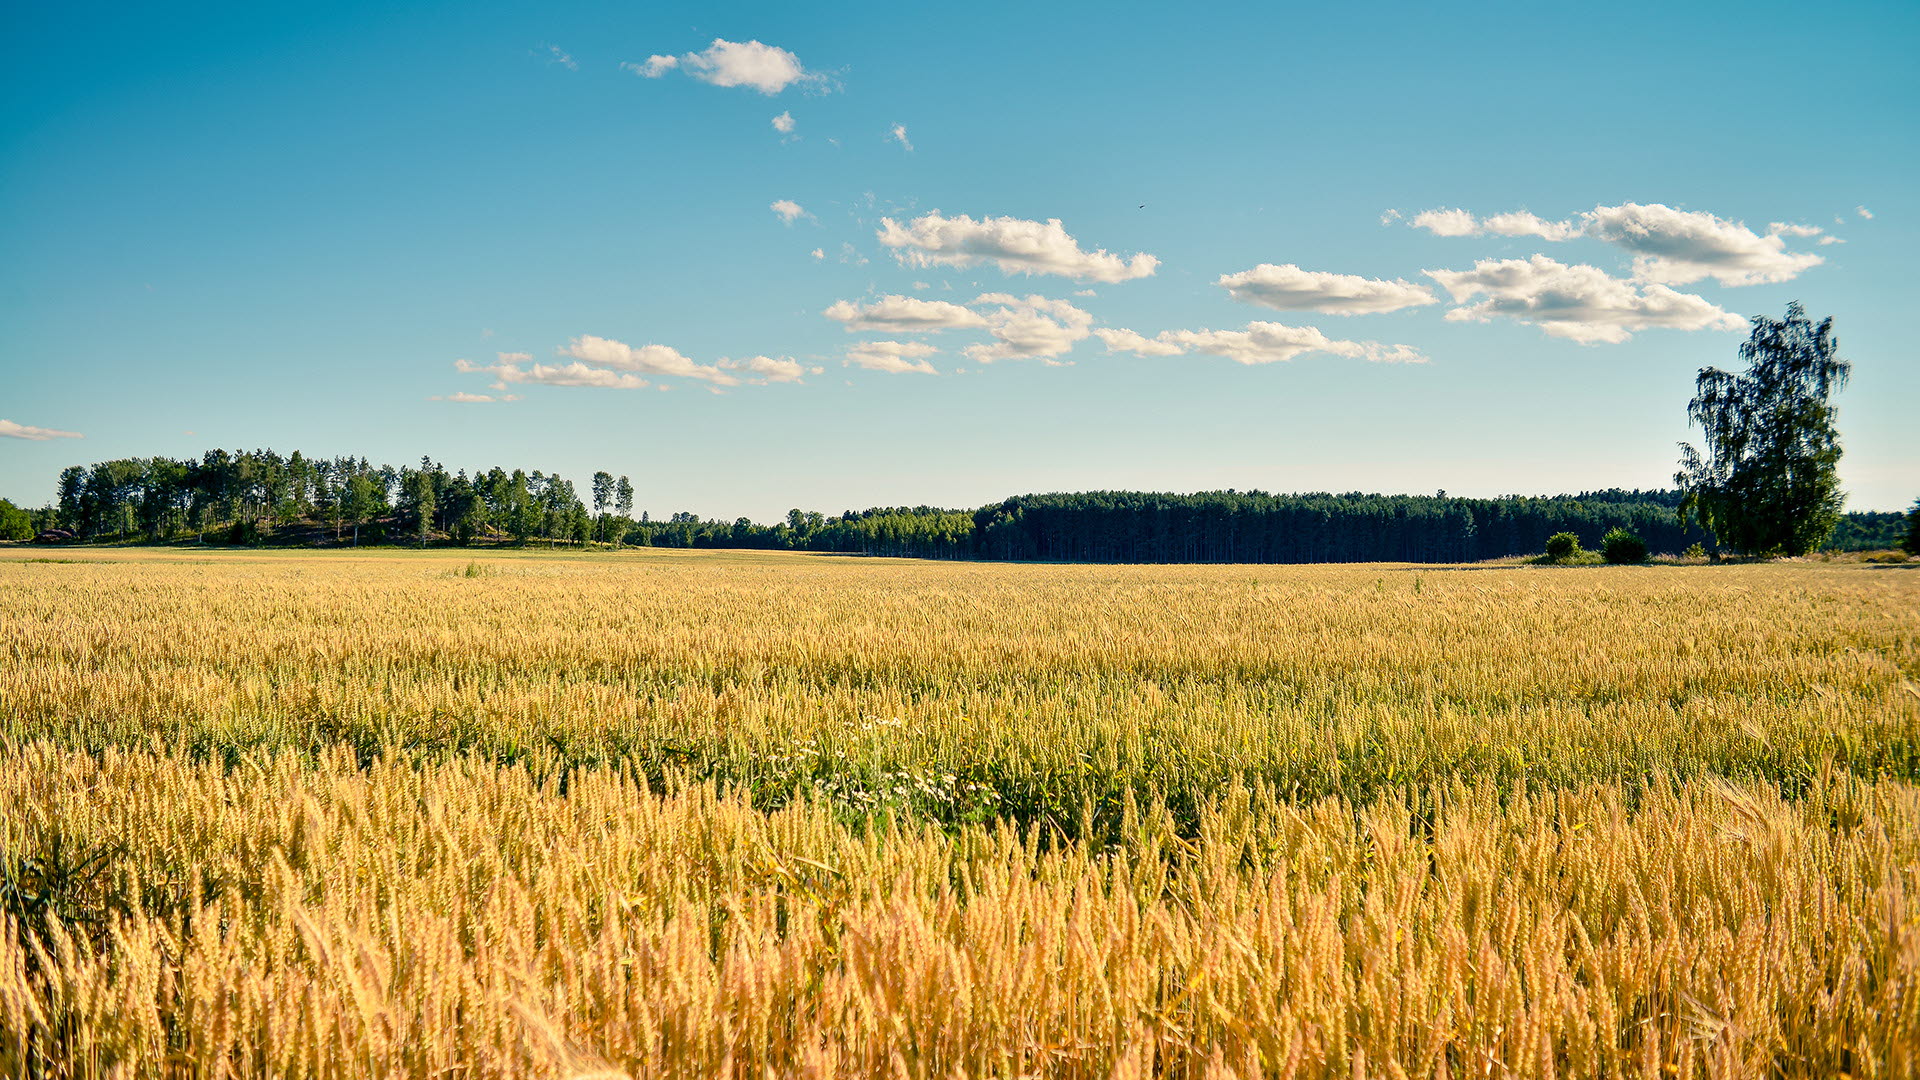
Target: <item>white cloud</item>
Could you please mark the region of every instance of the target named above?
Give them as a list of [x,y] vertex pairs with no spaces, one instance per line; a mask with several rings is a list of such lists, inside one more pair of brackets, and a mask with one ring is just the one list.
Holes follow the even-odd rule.
[[1354,356],[1372,363],[1394,363],[1419,364],[1428,362],[1428,357],[1413,346],[1399,343],[1388,345],[1369,341],[1354,343],[1339,343],[1343,346],[1358,345],[1357,349],[1346,348],[1334,350],[1341,355]]
[[1077,297],[1090,298],[1098,295],[1096,290],[1089,288],[1077,290],[1072,294]]
[[812,217],[798,203],[788,199],[780,199],[770,204],[770,209],[783,220],[783,223],[790,224],[799,217],[805,216]]
[[546,385],[559,386],[628,389],[644,388],[650,383],[640,376],[598,369],[576,361],[562,365],[532,364],[520,379],[502,377],[505,382],[522,381]]
[[21,424],[5,419],[0,419],[0,437],[12,438],[33,441],[45,441],[60,438],[82,438],[81,433]]
[[811,257],[818,261],[823,261],[825,257],[824,249],[817,247],[810,252]]
[[795,130],[796,122],[789,110],[772,118],[771,123],[774,129],[783,135],[790,134]]
[[894,123],[891,128],[888,138],[901,144],[910,153],[914,148],[908,137],[904,124]]
[[927,333],[955,329],[986,329],[995,341],[968,346],[966,356],[983,364],[1000,359],[1036,358],[1052,362],[1088,336],[1093,316],[1068,302],[1035,295],[1020,297],[1004,293],[987,293],[973,299],[967,305],[892,294],[862,305],[842,299],[823,311],[824,316],[844,324],[846,330],[904,333]]
[[628,70],[644,78],[659,78],[669,71],[678,67],[679,61],[677,57],[670,55],[652,55],[644,63],[622,62],[618,65],[621,69]]
[[757,384],[784,383],[799,383],[805,374],[821,374],[825,370],[817,366],[810,368],[790,358],[772,358],[761,354],[742,360],[723,359],[717,362],[717,367],[731,371],[742,372],[749,382]]
[[559,355],[570,357],[613,370],[701,379],[719,385],[736,385],[738,380],[715,368],[698,364],[671,347],[654,344],[634,347],[618,341],[590,335],[582,335],[571,340],[568,345],[556,350]]
[[1581,234],[1582,226],[1574,221],[1549,221],[1527,211],[1506,212],[1478,220],[1469,212],[1458,208],[1423,211],[1409,220],[1412,227],[1426,229],[1438,236],[1459,237],[1484,235],[1517,236],[1533,236],[1552,241],[1566,241]]
[[1572,221],[1547,221],[1528,211],[1517,211],[1492,215],[1479,223],[1485,232],[1497,235],[1514,237],[1533,236],[1552,241],[1563,241],[1571,239],[1581,234],[1582,226]]
[[1861,219],[1871,220],[1875,217],[1874,213],[1862,205],[1856,207],[1856,212]]
[[664,375],[699,379],[716,386],[736,386],[741,379],[716,367],[701,366],[671,347],[650,344],[638,347],[591,335],[581,335],[555,351],[572,362],[561,364],[533,363],[530,353],[500,352],[496,364],[476,364],[464,359],[455,360],[455,369],[464,373],[492,375],[494,389],[503,390],[513,384],[635,389],[653,385],[641,375]]
[[447,395],[439,395],[433,396],[428,400],[462,403],[491,403],[501,401],[518,399],[516,395],[509,395],[502,397],[486,394],[476,394],[462,391]]
[[696,79],[721,87],[748,87],[770,96],[781,92],[793,84],[819,82],[820,77],[805,70],[798,57],[790,51],[753,40],[745,42],[732,42],[716,38],[708,49],[677,56],[651,56],[645,65],[627,64],[621,65],[646,77],[656,78],[677,66]]
[[1247,366],[1288,361],[1313,351],[1383,363],[1425,363],[1427,358],[1411,346],[1400,344],[1388,345],[1377,342],[1331,339],[1315,327],[1297,327],[1256,320],[1240,331],[1166,331],[1150,339],[1130,330],[1101,329],[1094,333],[1106,344],[1109,353],[1126,352],[1141,356],[1170,356],[1199,352],[1225,357]]
[[1743,224],[1702,212],[1678,210],[1663,204],[1627,204],[1598,208],[1586,215],[1585,234],[1613,244],[1635,254],[1635,278],[1662,284],[1685,284],[1710,276],[1725,285],[1745,285],[1788,281],[1825,260],[1816,254],[1787,252],[1781,235],[1758,236]]
[[578,70],[578,64],[572,56],[555,45],[546,45],[550,55],[550,62],[559,64],[571,70]]
[[1051,363],[1088,336],[1093,316],[1068,302],[1034,295],[1021,298],[1002,293],[989,293],[976,298],[972,305],[1000,305],[984,316],[994,343],[969,346],[963,351],[969,359],[985,364],[1004,359],[1039,359]]
[[1093,334],[1105,344],[1109,353],[1129,353],[1144,357],[1183,355],[1187,351],[1185,346],[1168,341],[1163,341],[1147,338],[1132,330],[1107,328],[1093,329]]
[[649,385],[648,381],[638,376],[596,368],[577,362],[564,365],[550,365],[535,363],[525,368],[504,359],[495,365],[477,365],[463,359],[455,361],[455,368],[464,373],[484,373],[496,377],[495,388],[503,389],[509,384],[537,384],[559,386],[637,389]]
[[1389,209],[1382,212],[1379,218],[1379,223],[1383,226],[1389,225],[1393,222],[1401,219],[1403,214],[1397,209]]
[[1126,259],[1103,250],[1084,252],[1056,218],[1043,222],[1006,217],[974,219],[966,215],[946,217],[936,210],[903,226],[887,217],[877,235],[883,245],[896,249],[896,258],[903,264],[917,266],[945,265],[968,266],[991,260],[1005,273],[1044,273],[1085,280],[1117,282],[1150,276],[1158,266],[1158,259],[1144,252]]
[[[1545,333],[1585,344],[1625,342],[1635,331],[1649,328],[1738,330],[1744,326],[1743,320],[1696,295],[1681,293],[1658,283],[1640,287],[1591,266],[1562,264],[1541,254],[1525,260],[1482,260],[1470,271],[1429,270],[1425,272],[1448,292],[1457,306],[1444,316],[1450,321],[1487,321],[1498,315],[1540,327]],[[1482,294],[1487,299],[1467,306],[1465,301]]]
[[1727,286],[1783,282],[1824,261],[1819,255],[1786,251],[1785,237],[1805,238],[1820,235],[1820,228],[1776,222],[1761,236],[1742,224],[1704,212],[1679,210],[1663,204],[1626,204],[1599,207],[1566,221],[1548,221],[1526,211],[1504,212],[1477,221],[1471,213],[1460,209],[1430,210],[1415,216],[1410,224],[1442,236],[1530,236],[1557,242],[1585,236],[1612,244],[1634,255],[1634,275],[1638,280],[1663,284],[1684,284],[1710,277]]
[[1388,312],[1439,302],[1429,288],[1400,280],[1391,281],[1325,272],[1306,271],[1293,264],[1282,265],[1262,264],[1252,269],[1220,277],[1217,282],[1237,301],[1282,310],[1308,310],[1341,315]]
[[1438,236],[1453,237],[1470,236],[1476,233],[1478,225],[1472,214],[1460,209],[1428,210],[1415,215],[1410,222],[1412,227],[1426,229]]
[[1825,246],[1837,244],[1845,244],[1846,240],[1833,236],[1829,235],[1820,237],[1818,242],[1821,246]]
[[842,299],[822,312],[827,318],[842,322],[848,331],[874,331],[918,333],[989,325],[984,317],[964,306],[944,301],[926,300],[893,294],[867,304],[856,304]]
[[923,343],[888,341],[869,341],[855,344],[849,348],[844,361],[844,365],[891,373],[920,373],[937,375],[938,371],[924,359],[937,353],[937,348]]

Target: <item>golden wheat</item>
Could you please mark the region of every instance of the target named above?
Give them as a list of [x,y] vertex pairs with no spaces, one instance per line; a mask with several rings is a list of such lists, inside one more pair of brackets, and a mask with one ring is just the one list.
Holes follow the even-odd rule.
[[43,1076],[1645,1076],[1908,1076],[1920,1069],[1920,737],[1920,575],[1853,565],[1577,570],[1371,567],[1035,567],[645,552],[602,557],[85,552],[51,563],[0,555],[0,900],[0,1071]]

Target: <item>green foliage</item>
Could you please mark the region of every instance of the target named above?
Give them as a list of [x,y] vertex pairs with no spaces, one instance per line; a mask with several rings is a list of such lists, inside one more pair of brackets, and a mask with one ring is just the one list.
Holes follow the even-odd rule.
[[1702,544],[1696,542],[1688,547],[1684,553],[1684,557],[1688,559],[1705,559],[1707,554]]
[[1750,337],[1739,349],[1749,369],[1738,375],[1710,367],[1700,370],[1688,417],[1703,428],[1706,455],[1683,443],[1681,465],[1675,479],[1686,494],[1681,516],[1697,514],[1722,545],[1746,554],[1797,556],[1819,547],[1835,529],[1842,502],[1836,467],[1841,454],[1830,396],[1846,383],[1852,365],[1839,357],[1830,317],[1814,325],[1798,302],[1789,304],[1784,320],[1755,316]]
[[1830,538],[1823,545],[1826,549],[1840,551],[1862,551],[1881,550],[1901,546],[1909,528],[1909,514],[1899,511],[1854,511],[1843,515]]
[[[1057,493],[1018,496],[972,511],[920,506],[851,510],[836,516],[797,509],[784,521],[766,526],[746,519],[705,520],[688,512],[663,520],[633,520],[634,486],[627,476],[594,475],[591,511],[571,483],[554,474],[497,468],[452,474],[429,458],[399,469],[351,456],[327,459],[263,450],[210,450],[199,459],[128,458],[69,468],[60,475],[58,507],[33,530],[64,524],[86,539],[166,541],[182,537],[221,542],[310,545],[326,536],[336,543],[431,542],[437,535],[462,546],[509,540],[677,547],[799,550],[916,558],[1137,563],[1471,562],[1538,550],[1539,538],[1562,530],[1593,538],[1620,527],[1642,537],[1653,551],[1681,551],[1707,535],[1675,514],[1684,494],[1673,490],[1606,490],[1545,497],[1468,498],[1350,493],[1271,494],[1258,491]],[[1884,549],[1899,544],[1908,524],[1900,513],[1847,513],[1830,542],[1846,550]]]
[[1648,547],[1644,540],[1626,529],[1616,527],[1604,536],[1602,542],[1602,552],[1606,561],[1611,564],[1636,564],[1645,562],[1649,554]]
[[429,460],[423,457],[420,469],[404,471],[401,478],[403,508],[417,530],[419,544],[425,547],[438,507],[438,493],[435,481],[436,473],[445,474]]
[[9,501],[0,498],[0,540],[14,541],[31,539],[35,534],[31,515],[26,511],[16,507]]
[[1908,516],[1908,526],[1906,535],[1902,545],[1905,551],[1910,555],[1920,556],[1920,498],[1916,500]]
[[1548,538],[1545,547],[1545,552],[1548,557],[1555,560],[1566,560],[1576,557],[1583,552],[1577,535],[1571,532],[1563,531],[1554,534]]

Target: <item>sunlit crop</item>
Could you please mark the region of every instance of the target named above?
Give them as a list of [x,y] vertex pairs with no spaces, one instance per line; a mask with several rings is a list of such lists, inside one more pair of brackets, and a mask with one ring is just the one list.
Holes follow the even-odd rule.
[[1920,573],[1866,564],[1567,568],[1038,566],[684,553],[295,555],[87,550],[0,558],[0,1076],[753,1076],[1910,1076],[1920,1063]]

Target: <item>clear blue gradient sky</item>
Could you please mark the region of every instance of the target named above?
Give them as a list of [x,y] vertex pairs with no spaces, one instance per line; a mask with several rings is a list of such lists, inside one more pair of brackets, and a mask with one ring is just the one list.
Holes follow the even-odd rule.
[[598,467],[633,476],[641,509],[729,518],[907,503],[973,506],[1020,492],[1106,488],[1533,493],[1669,484],[1696,369],[1737,364],[1741,316],[1781,313],[1789,299],[1833,317],[1856,378],[1839,400],[1851,508],[1903,509],[1920,491],[1913,257],[1920,170],[1920,6],[1913,4],[1310,5],[1034,6],[364,3],[321,5],[12,5],[0,30],[0,495],[38,506],[66,464],[225,446],[557,470],[582,483]]

